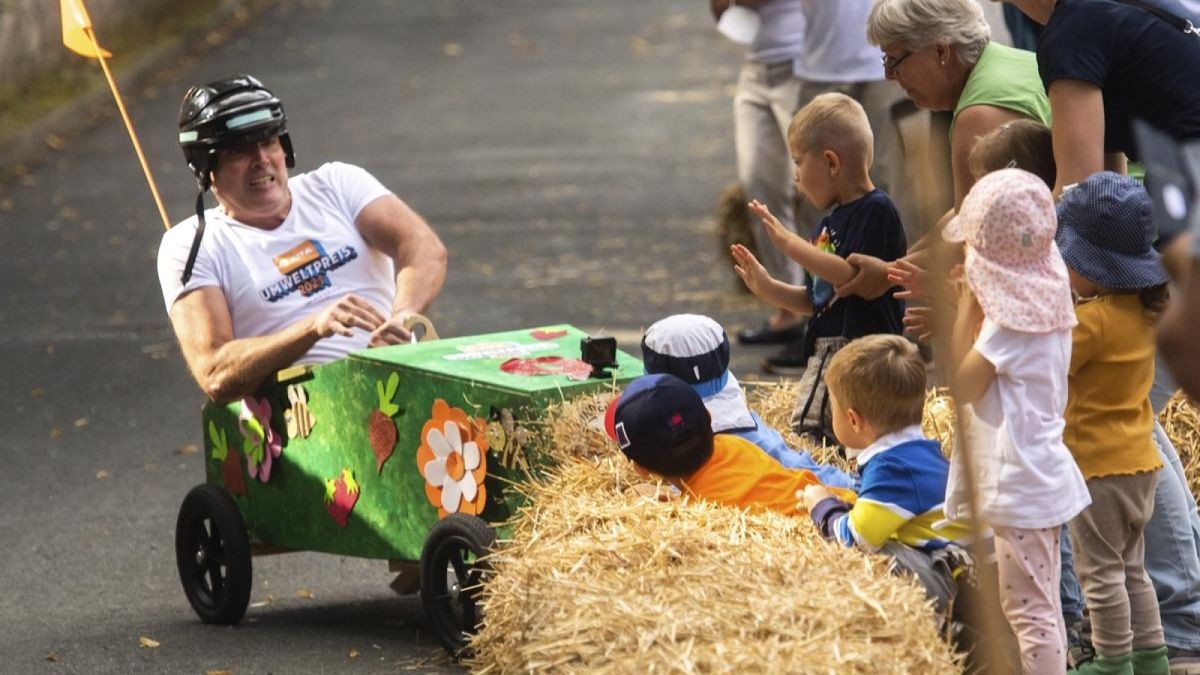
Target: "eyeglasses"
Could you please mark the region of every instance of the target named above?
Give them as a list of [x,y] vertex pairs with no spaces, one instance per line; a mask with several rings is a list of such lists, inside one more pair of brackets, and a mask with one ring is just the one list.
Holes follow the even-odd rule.
[[886,54],[881,55],[881,62],[886,73],[891,74],[897,69],[904,60],[911,56],[915,52],[908,51],[896,59]]

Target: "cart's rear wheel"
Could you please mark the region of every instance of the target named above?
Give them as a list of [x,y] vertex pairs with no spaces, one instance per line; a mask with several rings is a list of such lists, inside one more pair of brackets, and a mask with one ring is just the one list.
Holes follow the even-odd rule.
[[183,589],[196,614],[206,623],[229,625],[238,623],[244,615],[249,602],[252,579],[251,552],[245,525],[234,501],[223,489],[212,485],[202,484],[192,489],[183,501],[176,525],[176,561]]
[[487,565],[479,559],[488,553],[495,540],[495,531],[479,517],[451,513],[431,529],[424,545],[420,561],[422,602],[426,616],[435,635],[449,653],[457,658],[470,656],[467,640],[477,630],[481,617],[478,603]]

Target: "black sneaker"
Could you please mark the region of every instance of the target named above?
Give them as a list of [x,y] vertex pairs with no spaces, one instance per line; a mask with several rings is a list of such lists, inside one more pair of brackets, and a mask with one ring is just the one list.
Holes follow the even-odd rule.
[[760,368],[767,373],[788,376],[798,376],[804,373],[808,358],[803,354],[803,340],[797,340],[790,343],[780,352],[765,359]]
[[756,328],[739,330],[736,336],[739,344],[747,345],[770,344],[782,344],[803,338],[805,325],[804,320],[786,327],[777,329],[770,326],[769,322],[765,322]]

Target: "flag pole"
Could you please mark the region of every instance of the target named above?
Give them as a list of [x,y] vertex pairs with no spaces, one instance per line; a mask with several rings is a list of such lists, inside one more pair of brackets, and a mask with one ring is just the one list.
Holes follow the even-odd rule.
[[83,31],[90,39],[95,50],[96,57],[99,62],[127,130],[161,218],[165,229],[170,229],[171,224],[150,169],[147,162],[130,118],[126,110],[114,79],[103,55],[103,51],[90,25],[83,27]]

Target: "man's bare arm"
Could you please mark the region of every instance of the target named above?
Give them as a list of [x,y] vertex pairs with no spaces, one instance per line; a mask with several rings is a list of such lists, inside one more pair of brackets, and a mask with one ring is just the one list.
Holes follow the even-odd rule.
[[334,334],[349,335],[354,328],[373,330],[385,320],[370,304],[356,296],[348,295],[277,333],[259,337],[234,339],[231,317],[223,291],[215,287],[202,287],[179,298],[170,309],[170,319],[189,370],[205,394],[214,402],[224,404],[251,394],[274,372],[291,365],[302,356],[320,339]]
[[1056,196],[1061,195],[1064,186],[1075,184],[1105,168],[1104,136],[1105,124],[1102,90],[1094,84],[1076,80],[1056,80],[1050,84],[1047,90],[1053,114],[1052,131],[1053,147],[1057,171],[1057,184],[1054,191]]
[[409,332],[401,325],[410,314],[423,312],[438,295],[445,281],[447,265],[447,251],[440,239],[423,218],[395,195],[387,195],[373,201],[362,210],[356,219],[356,225],[368,244],[393,259],[396,272],[396,293],[389,318],[374,331],[370,342],[371,346],[408,342]]

